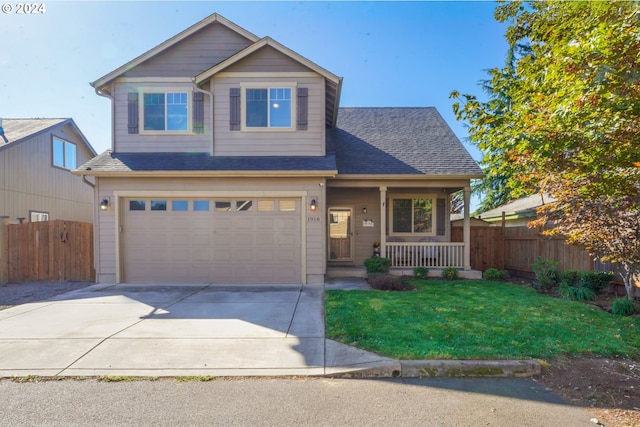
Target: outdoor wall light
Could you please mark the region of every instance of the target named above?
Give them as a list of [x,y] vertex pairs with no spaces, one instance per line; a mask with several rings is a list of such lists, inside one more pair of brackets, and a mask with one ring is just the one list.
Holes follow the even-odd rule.
[[108,210],[109,204],[109,200],[106,198],[102,200],[100,204],[100,208],[103,212],[104,211]]
[[366,215],[367,213],[367,207],[365,206],[363,207],[362,208],[362,213]]
[[316,211],[317,207],[317,203],[316,199],[312,199],[311,203],[310,204],[310,210],[312,211]]

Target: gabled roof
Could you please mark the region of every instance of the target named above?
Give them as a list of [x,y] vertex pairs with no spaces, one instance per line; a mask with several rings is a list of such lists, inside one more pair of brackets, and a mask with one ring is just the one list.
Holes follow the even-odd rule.
[[335,151],[339,175],[395,175],[429,177],[468,178],[481,178],[483,174],[480,168],[435,108],[340,108],[337,128],[327,130],[327,151]]
[[514,200],[493,209],[484,212],[476,216],[482,219],[488,221],[501,219],[503,211],[506,217],[511,217],[511,219],[520,218],[528,218],[536,216],[536,208],[547,203],[555,201],[555,199],[549,195],[534,194],[530,196]]
[[217,22],[234,31],[252,42],[257,42],[260,38],[216,13],[215,13],[195,24],[141,55],[102,77],[90,84],[95,88],[98,89],[109,82],[147,60],[173,46],[212,23]]
[[259,156],[235,157],[229,156],[215,157],[207,153],[114,153],[107,151],[90,160],[73,172],[84,175],[98,175],[102,176],[111,175],[123,176],[128,175],[158,175],[167,176],[172,174],[181,175],[249,175],[262,176],[275,174],[296,176],[300,175],[333,176],[336,172],[335,158],[333,154],[321,157],[303,156]]
[[324,77],[326,82],[327,89],[326,94],[326,124],[330,127],[336,126],[337,112],[337,107],[341,90],[342,78],[337,76],[329,71],[274,40],[269,37],[265,37],[260,40],[247,47],[234,55],[196,76],[194,82],[195,84],[199,85],[208,80],[213,76],[264,47],[269,46],[289,57]]
[[2,118],[2,126],[4,130],[5,136],[8,140],[7,144],[0,137],[0,150],[2,150],[34,137],[41,133],[46,132],[56,127],[61,127],[67,124],[71,125],[75,131],[80,137],[91,153],[95,156],[96,152],[75,123],[72,118],[37,118],[25,119],[27,118],[12,119]]

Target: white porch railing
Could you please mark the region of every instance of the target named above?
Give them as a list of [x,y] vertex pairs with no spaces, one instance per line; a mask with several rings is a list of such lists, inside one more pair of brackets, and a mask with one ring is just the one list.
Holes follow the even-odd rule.
[[440,268],[449,267],[464,268],[465,264],[464,259],[464,243],[460,242],[386,242],[386,257],[391,259],[391,267],[405,267],[409,268],[418,267]]

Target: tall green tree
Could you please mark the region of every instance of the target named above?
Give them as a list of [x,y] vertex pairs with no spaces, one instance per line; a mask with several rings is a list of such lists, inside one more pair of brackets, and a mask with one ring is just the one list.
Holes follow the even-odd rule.
[[[550,233],[563,233],[569,241],[622,266],[628,297],[632,297],[631,281],[640,272],[640,252],[637,247],[640,228],[640,7],[639,1],[603,2],[517,1],[499,4],[495,13],[496,20],[508,24],[506,38],[514,55],[512,64],[491,70],[491,96],[488,102],[480,102],[474,95],[451,93],[457,100],[453,107],[459,119],[468,122],[470,137],[485,153],[485,160],[494,175],[504,177],[514,195],[541,192],[551,194],[558,201],[549,204],[540,212],[539,223],[546,223]],[[604,244],[616,240],[618,244]]]

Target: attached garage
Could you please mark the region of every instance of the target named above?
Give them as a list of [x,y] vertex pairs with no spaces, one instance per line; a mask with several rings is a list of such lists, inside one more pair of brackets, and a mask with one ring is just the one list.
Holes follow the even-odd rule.
[[120,237],[121,281],[132,283],[249,283],[282,284],[302,283],[303,279],[303,241],[302,204],[300,198],[279,197],[234,197],[206,198],[165,197],[154,195],[150,197],[124,197],[120,199]]

